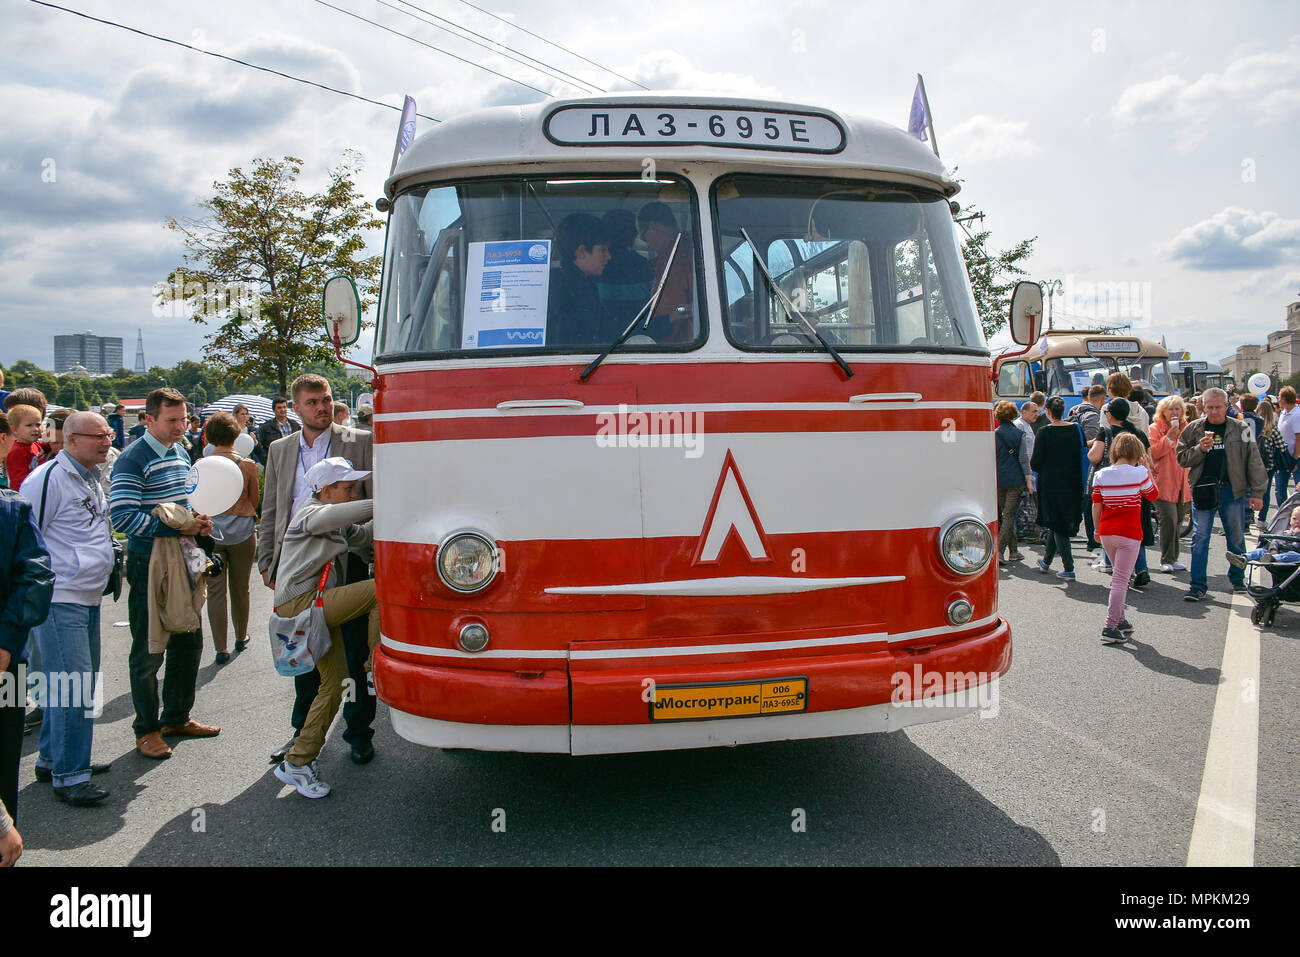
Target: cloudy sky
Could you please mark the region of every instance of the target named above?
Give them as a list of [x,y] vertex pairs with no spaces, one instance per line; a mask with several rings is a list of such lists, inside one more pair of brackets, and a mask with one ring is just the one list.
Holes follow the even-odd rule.
[[[1295,174],[1300,136],[1300,6],[1289,0],[1235,3],[863,3],[806,0],[758,4],[727,0],[606,0],[602,3],[479,0],[479,6],[653,89],[703,89],[785,99],[870,115],[905,127],[917,72],[924,73],[942,158],[966,180],[961,202],[984,208],[995,246],[1037,234],[1032,277],[1063,280],[1054,306],[1058,325],[1091,314],[1133,324],[1200,358],[1217,359],[1283,325],[1286,304],[1300,299],[1300,193]],[[261,156],[300,155],[310,186],[350,147],[364,154],[363,193],[378,197],[392,149],[398,114],[21,0],[0,2],[0,363],[26,358],[51,367],[53,334],[82,331],[123,336],[126,365],[131,365],[137,328],[143,329],[148,365],[201,357],[205,329],[178,317],[156,316],[149,290],[180,262],[181,249],[162,220],[187,215],[229,169]],[[422,112],[442,119],[481,105],[538,100],[545,94],[478,69],[478,63],[562,97],[575,89],[403,14],[443,17],[610,90],[629,84],[457,0],[228,0],[219,7],[186,0],[62,0],[62,6],[389,103],[414,95]],[[470,64],[349,16],[341,8],[464,58]]]

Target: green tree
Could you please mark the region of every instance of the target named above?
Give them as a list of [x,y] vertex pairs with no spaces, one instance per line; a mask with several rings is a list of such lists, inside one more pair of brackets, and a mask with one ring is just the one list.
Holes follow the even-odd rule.
[[[1037,236],[1021,240],[998,252],[990,244],[991,231],[983,227],[985,214],[975,206],[963,210],[960,217],[966,236],[962,249],[978,314],[986,338],[991,337],[1008,323],[1011,295],[1016,283],[1028,275],[1022,264],[1032,255]],[[966,226],[967,222],[980,224],[974,231]]]
[[233,379],[268,379],[285,393],[292,371],[312,363],[334,359],[320,320],[320,297],[325,280],[335,273],[348,273],[356,282],[366,308],[372,304],[382,256],[363,256],[366,231],[383,226],[354,185],[359,156],[349,150],[329,173],[324,189],[309,195],[296,187],[303,161],[295,157],[254,160],[250,171],[232,169],[227,180],[215,184],[216,195],[200,204],[206,215],[199,219],[167,219],[166,226],[181,235],[187,250],[182,263],[168,277],[170,291],[181,290],[195,322],[217,326],[207,339],[206,359],[226,369]]

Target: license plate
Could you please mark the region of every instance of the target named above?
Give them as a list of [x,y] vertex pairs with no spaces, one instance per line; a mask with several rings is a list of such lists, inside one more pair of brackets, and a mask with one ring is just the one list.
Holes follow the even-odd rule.
[[808,680],[805,676],[722,683],[681,685],[656,685],[649,704],[651,721],[703,720],[720,718],[756,717],[807,711],[808,693]]

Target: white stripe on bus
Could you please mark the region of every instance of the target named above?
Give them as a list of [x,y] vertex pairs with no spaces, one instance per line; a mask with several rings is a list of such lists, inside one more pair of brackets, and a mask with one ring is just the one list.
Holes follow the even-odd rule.
[[990,433],[945,432],[939,419],[933,432],[700,433],[700,458],[688,458],[685,448],[629,449],[602,447],[591,435],[380,443],[374,447],[376,540],[434,545],[456,530],[473,527],[501,541],[600,540],[699,536],[704,524],[727,450],[731,450],[765,532],[775,534],[938,528],[957,515],[972,515],[987,523],[996,521],[994,448]]
[[412,644],[381,635],[381,643],[396,650],[426,656],[465,659],[475,658],[581,660],[670,657],[728,654],[768,650],[807,648],[886,641],[891,644],[920,638],[957,636],[978,630],[996,622],[999,617],[995,614],[961,626],[945,626],[891,634],[884,632],[814,638],[676,646],[606,647],[602,641],[600,649],[504,649],[470,653],[461,650]]

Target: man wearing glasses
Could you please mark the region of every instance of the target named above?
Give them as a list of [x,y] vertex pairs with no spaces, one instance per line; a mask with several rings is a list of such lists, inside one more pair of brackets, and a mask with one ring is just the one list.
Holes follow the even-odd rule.
[[46,703],[36,767],[37,780],[51,782],[56,797],[68,804],[83,806],[100,803],[110,792],[91,783],[91,775],[109,770],[109,766],[91,764],[95,688],[100,664],[100,603],[114,565],[108,502],[97,475],[109,452],[115,434],[104,418],[91,412],[75,412],[67,417],[63,429],[64,448],[28,475],[19,493],[29,501],[50,554],[56,580],[48,618],[31,633],[38,644],[46,680]]

